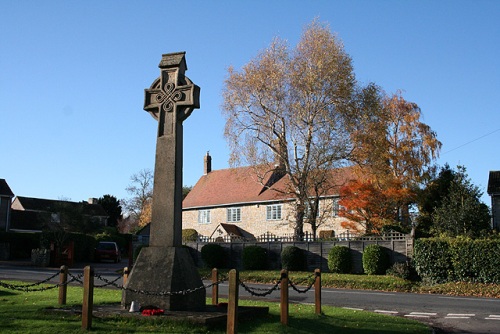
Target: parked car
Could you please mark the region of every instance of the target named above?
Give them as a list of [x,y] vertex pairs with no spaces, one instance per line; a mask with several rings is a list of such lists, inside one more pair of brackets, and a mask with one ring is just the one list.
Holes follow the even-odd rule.
[[111,260],[117,263],[121,261],[121,255],[120,251],[116,242],[99,242],[95,250],[95,252],[94,259],[98,262],[102,261],[103,260]]

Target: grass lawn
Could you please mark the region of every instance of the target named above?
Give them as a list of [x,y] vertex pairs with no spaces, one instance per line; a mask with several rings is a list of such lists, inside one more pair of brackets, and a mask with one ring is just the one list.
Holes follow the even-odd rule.
[[[289,304],[289,326],[285,327],[280,324],[279,304],[264,302],[240,300],[240,305],[257,306],[267,306],[271,309],[266,317],[239,322],[239,333],[360,333],[364,334],[373,333],[431,333],[430,329],[425,325],[410,319],[382,315],[361,311],[348,310],[323,306],[324,315],[318,316],[314,314],[314,305]],[[35,292],[21,292],[8,290],[0,286],[0,328],[2,333],[79,333],[84,332],[81,328],[81,317],[72,313],[49,312],[45,309],[51,307],[60,307],[57,303],[58,294],[57,289]],[[184,323],[172,322],[166,317],[152,317],[137,318],[108,317],[93,319],[92,333],[225,333],[225,328],[212,328]],[[121,298],[121,290],[95,289],[94,304],[118,304]],[[83,293],[82,288],[70,286],[68,289],[67,306],[80,310]],[[18,285],[23,283],[17,282],[4,282]]]

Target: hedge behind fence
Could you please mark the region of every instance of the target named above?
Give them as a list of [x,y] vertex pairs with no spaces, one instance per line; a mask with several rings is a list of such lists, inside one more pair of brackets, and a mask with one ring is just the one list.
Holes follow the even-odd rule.
[[418,273],[423,280],[429,283],[442,283],[452,281],[463,281],[485,283],[500,283],[500,240],[494,240],[447,239],[434,238],[416,240],[413,259],[415,267]]

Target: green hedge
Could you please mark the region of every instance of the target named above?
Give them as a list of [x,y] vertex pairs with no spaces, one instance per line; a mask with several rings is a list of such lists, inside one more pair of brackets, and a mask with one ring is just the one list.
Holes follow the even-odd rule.
[[255,245],[251,245],[244,248],[242,254],[242,260],[244,269],[249,270],[263,270],[267,269],[267,250],[259,246]]
[[350,249],[348,247],[336,245],[336,246],[332,247],[328,255],[328,265],[329,271],[333,273],[337,273],[346,274],[351,272],[352,266],[352,262]]
[[226,254],[224,249],[221,245],[214,243],[210,243],[212,244],[207,244],[202,247],[201,252],[201,257],[207,268],[225,268],[225,262]]
[[443,283],[453,281],[475,282],[482,283],[500,283],[500,241],[496,240],[481,240],[441,238],[429,238],[416,240],[413,259],[417,272],[422,279],[428,283]]
[[389,257],[385,250],[385,248],[381,246],[376,244],[372,244],[367,246],[364,250],[362,258],[363,269],[366,274],[371,275],[384,275],[389,267],[390,263]]
[[281,260],[282,268],[291,271],[305,271],[307,268],[307,259],[305,251],[295,246],[287,246],[282,250],[281,255]]

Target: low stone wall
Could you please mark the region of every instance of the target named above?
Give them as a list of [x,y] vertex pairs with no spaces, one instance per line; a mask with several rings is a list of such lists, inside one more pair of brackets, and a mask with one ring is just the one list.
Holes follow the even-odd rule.
[[[288,246],[295,246],[306,251],[308,262],[308,270],[312,271],[318,267],[322,272],[328,272],[328,253],[333,246],[340,245],[350,248],[353,264],[353,273],[363,273],[362,260],[362,253],[367,246],[373,244],[377,244],[387,249],[392,263],[408,261],[412,257],[413,244],[413,240],[409,238],[404,240],[367,240],[311,242],[241,242],[219,243],[226,250],[228,262],[226,267],[231,268],[242,269],[242,253],[244,248],[251,245],[256,245],[266,249],[268,254],[268,269],[281,269],[281,251]],[[202,266],[203,262],[201,258],[201,248],[208,243],[194,242],[188,242],[184,244],[192,249],[192,254],[198,266]]]

